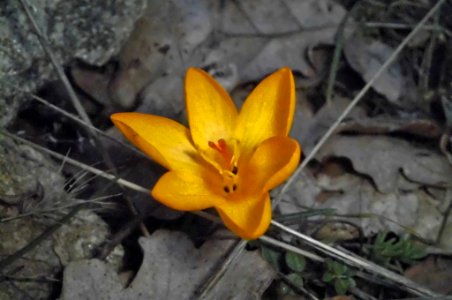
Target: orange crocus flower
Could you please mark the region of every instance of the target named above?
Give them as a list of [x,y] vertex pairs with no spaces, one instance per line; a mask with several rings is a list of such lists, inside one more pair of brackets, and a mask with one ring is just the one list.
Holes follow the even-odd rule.
[[296,141],[287,136],[292,123],[295,106],[295,92],[293,76],[289,68],[282,68],[262,81],[247,98],[239,112],[228,94],[217,82],[201,69],[191,68],[187,71],[185,83],[185,97],[189,128],[168,118],[140,113],[116,113],[111,116],[112,121],[133,144],[155,161],[169,170],[158,181],[150,193],[154,198],[167,206],[177,210],[188,211],[201,210],[213,207],[217,210],[226,227],[244,239],[254,239],[265,233],[271,221],[271,207],[269,191],[287,179],[298,165],[300,157],[300,147]]

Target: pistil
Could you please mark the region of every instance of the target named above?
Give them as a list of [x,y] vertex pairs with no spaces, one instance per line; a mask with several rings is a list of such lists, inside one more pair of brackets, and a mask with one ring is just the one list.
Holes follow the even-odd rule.
[[[227,194],[237,191],[237,185],[238,177],[237,179],[238,171],[237,162],[238,156],[236,152],[238,152],[238,143],[234,141],[233,145],[233,149],[232,154],[225,140],[224,139],[220,139],[215,143],[209,140],[208,144],[210,148],[211,148],[221,155],[223,161],[220,163],[214,159],[213,166],[219,165],[223,166],[218,170],[222,176],[223,180],[223,191]],[[207,160],[212,162],[212,158]]]
[[232,157],[233,157],[228,148],[226,141],[224,139],[220,139],[216,142],[218,143],[215,143],[211,141],[208,142],[209,147],[210,147],[215,150],[221,155],[224,160],[226,169],[230,169],[232,161]]

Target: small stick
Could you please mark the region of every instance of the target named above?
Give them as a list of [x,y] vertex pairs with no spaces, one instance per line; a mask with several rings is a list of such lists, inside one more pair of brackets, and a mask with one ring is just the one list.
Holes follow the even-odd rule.
[[258,239],[265,243],[285,250],[301,255],[314,261],[320,262],[324,262],[326,260],[325,259],[311,252],[306,251],[289,244],[272,238],[268,236],[264,235]]
[[144,216],[142,215],[134,215],[132,219],[127,222],[112,238],[109,242],[104,245],[99,251],[98,255],[96,255],[97,258],[103,260],[110,254],[112,250],[126,238],[143,220]]
[[[25,0],[19,0],[20,3],[31,25],[35,32],[42,47],[50,59],[52,64],[56,71],[58,76],[63,83],[67,91],[72,104],[82,119],[91,126],[87,128],[87,133],[92,136],[94,141],[100,152],[107,166],[112,170],[116,177],[118,176],[114,170],[114,165],[109,154],[105,149],[103,144],[96,134],[96,132],[91,129],[93,125],[83,106],[77,96],[68,78],[61,67],[51,49],[45,36],[40,29],[28,6],[25,2]],[[128,207],[133,214],[137,215],[138,213],[132,202],[128,197],[124,197]],[[150,236],[150,234],[144,224],[144,223],[139,224],[144,236]]]
[[325,254],[331,256],[344,262],[345,263],[354,267],[365,269],[384,277],[390,279],[395,282],[400,284],[400,287],[410,292],[419,296],[438,296],[437,294],[406,278],[382,267],[372,262],[366,260],[360,257],[349,255],[342,251],[338,250],[311,237],[298,232],[278,222],[272,220],[271,224],[275,227],[286,233],[288,233],[299,238],[304,242]]
[[241,239],[236,242],[233,246],[231,246],[230,250],[223,262],[219,266],[213,270],[213,275],[208,278],[195,293],[198,299],[202,299],[206,297],[211,289],[213,288],[218,281],[220,281],[226,272],[227,268],[239,257],[244,250],[247,243],[246,240]]
[[141,186],[131,182],[118,177],[114,175],[82,163],[68,157],[60,154],[41,146],[12,134],[0,128],[0,132],[6,136],[11,138],[15,140],[33,147],[38,150],[43,152],[72,165],[80,168],[99,176],[109,180],[114,181],[123,186],[136,191],[144,193],[149,194],[149,190]]
[[73,217],[85,206],[83,205],[79,205],[75,207],[67,214],[60,220],[46,230],[30,242],[25,246],[13,254],[9,256],[0,262],[0,272],[25,254],[33,249],[37,246],[44,240],[51,236],[55,232],[63,225],[69,221]]
[[63,83],[68,93],[70,99],[73,105],[77,112],[82,118],[88,124],[92,125],[88,115],[85,110],[77,96],[68,79],[52,51],[47,40],[47,39],[40,29],[33,16],[28,6],[25,2],[25,0],[19,0],[19,4],[20,3],[32,27],[35,32],[42,47],[49,58],[58,76]]
[[[434,293],[424,288],[420,287],[409,280],[384,268],[377,265],[362,258],[349,255],[340,250],[334,248],[312,238],[287,227],[278,222],[272,220],[271,224],[283,231],[303,240],[305,242],[318,250],[338,259],[342,260],[350,265],[359,267],[378,274],[386,278],[402,284],[405,289],[419,295],[435,295]],[[103,171],[76,161],[67,157],[9,133],[4,130],[0,129],[0,132],[13,139],[31,146],[59,159],[64,160],[70,164],[112,181],[115,181],[127,188],[140,192],[148,194],[148,189],[136,184],[120,178]],[[202,295],[206,295],[208,291],[224,274],[228,267],[243,251],[247,242],[246,240],[239,240],[230,252],[218,270],[199,290]],[[209,214],[199,211],[194,213],[200,216],[205,217]],[[212,216],[207,218],[215,222],[219,222],[218,217]],[[264,237],[264,241],[270,241],[272,240]],[[287,247],[287,251],[292,251],[291,247]],[[278,245],[282,247],[286,245],[281,243]]]
[[38,96],[30,93],[27,93],[35,100],[43,104],[59,113],[68,118],[76,123],[89,129],[97,134],[106,138],[122,146],[143,157],[148,158],[145,154],[129,144],[127,144],[107,134],[103,131],[88,123],[74,115]]

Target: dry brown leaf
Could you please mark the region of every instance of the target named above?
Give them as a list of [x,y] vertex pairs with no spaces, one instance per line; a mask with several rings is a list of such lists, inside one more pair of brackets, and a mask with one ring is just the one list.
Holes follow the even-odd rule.
[[425,260],[414,266],[405,271],[405,276],[410,279],[438,293],[445,294],[445,295],[452,294],[452,260],[444,258],[438,258],[430,257]]
[[[288,66],[304,74],[315,74],[307,58],[307,50],[318,45],[334,45],[338,27],[346,14],[346,10],[334,1],[326,0],[312,0],[300,1],[292,0],[280,1],[260,0],[258,1],[241,1],[239,9],[244,12],[244,16],[249,20],[248,31],[251,27],[253,31],[247,32],[247,36],[235,37],[233,42],[226,39],[220,43],[216,51],[223,54],[217,56],[216,64],[224,64],[235,63],[239,68],[240,78],[244,81],[252,81],[257,80],[282,66]],[[351,20],[344,33],[347,37],[355,29],[350,25],[353,21]],[[223,22],[224,30],[236,26]],[[232,0],[224,5],[237,5]],[[247,46],[250,37],[252,41],[253,46]],[[274,15],[285,16],[272,19]],[[268,22],[270,17],[273,22]]]
[[[237,6],[237,10],[243,12],[242,16],[250,21],[254,29],[254,33],[259,33],[265,35],[278,34],[296,31],[300,29],[300,26],[285,1],[261,0],[255,1],[243,1],[237,2],[233,1],[229,1],[224,4],[227,6]],[[272,23],[268,21],[272,19]]]
[[310,206],[315,202],[318,196],[322,190],[318,185],[316,180],[309,172],[304,172],[300,174],[297,180],[293,183],[288,191],[284,196],[278,207],[282,215],[286,214],[295,213],[301,211],[303,207]]
[[317,204],[316,207],[321,208],[335,208],[338,214],[355,215],[374,214],[376,217],[367,218],[363,216],[351,220],[357,223],[362,229],[366,236],[374,234],[379,231],[386,230],[396,232],[403,232],[403,229],[395,223],[405,226],[412,226],[416,223],[413,217],[417,211],[419,200],[416,194],[411,193],[405,194],[386,194],[380,193],[374,189],[372,185],[365,179],[349,174],[337,178],[333,178],[319,175],[318,184],[328,191],[335,191],[341,193],[331,193],[331,197],[322,203]]
[[183,86],[183,79],[181,76],[173,75],[169,75],[158,78],[146,87],[140,94],[141,104],[135,111],[154,114],[174,119],[178,118],[181,114],[184,108],[184,104],[183,99],[184,95]]
[[76,66],[71,67],[71,74],[72,78],[79,88],[81,89],[95,100],[103,105],[108,106],[110,101],[108,93],[108,86],[111,78],[111,74],[105,74],[99,71],[89,68],[85,68],[82,66]]
[[[339,25],[347,11],[333,0],[279,1],[264,0],[240,1],[229,1],[214,3],[203,0],[177,1],[171,0],[162,5],[159,1],[149,1],[149,6],[142,18],[138,21],[135,28],[121,54],[119,71],[111,86],[111,94],[115,103],[126,108],[133,107],[137,96],[145,86],[162,76],[167,75],[183,77],[187,66],[203,66],[230,90],[238,83],[257,80],[283,66],[288,66],[310,77],[318,71],[313,68],[308,58],[307,50],[319,45],[333,45]],[[354,26],[347,26],[345,33],[348,37]],[[172,101],[170,95],[165,95],[166,101]]]
[[352,300],[356,299],[352,296],[335,296],[333,297],[324,299],[327,300]]
[[359,238],[360,234],[356,227],[349,224],[337,222],[332,222],[324,225],[315,233],[314,237],[319,240],[338,241],[343,241],[348,240],[355,239]]
[[426,119],[408,119],[383,116],[369,118],[365,117],[343,123],[340,127],[340,132],[348,132],[368,134],[379,134],[402,133],[410,134],[421,137],[432,138],[432,139],[439,138],[443,131],[438,125],[437,123],[432,120]]
[[202,1],[178,1],[172,0],[163,2],[157,1],[148,1],[147,9],[141,19],[137,22],[131,35],[120,55],[120,69],[111,86],[111,94],[115,103],[126,108],[132,107],[137,95],[148,83],[164,74],[175,74],[181,76],[189,65],[199,65],[194,61],[188,61],[194,49],[200,45],[208,36],[212,30],[211,22],[206,3]]
[[[433,240],[438,233],[442,219],[439,209],[440,203],[421,190],[417,190],[409,192],[381,193],[365,178],[347,173],[333,177],[320,173],[317,178],[301,179],[294,183],[294,187],[290,192],[291,197],[286,197],[281,204],[282,213],[293,213],[301,211],[300,207],[308,207],[312,209],[321,209],[330,208],[335,209],[337,214],[346,215],[348,220],[361,227],[365,236],[370,236],[380,231],[392,231],[396,233],[406,233],[409,228],[426,239]],[[448,240],[452,233],[448,233],[443,235],[443,240]],[[315,190],[315,194],[308,194]]]
[[[234,242],[230,240],[221,240],[209,241],[197,250],[185,234],[163,230],[158,230],[149,238],[141,238],[140,243],[144,253],[144,258],[141,267],[129,288],[123,288],[118,275],[99,260],[87,260],[71,263],[66,269],[64,273],[63,287],[61,299],[151,299],[192,299],[195,295],[193,294],[211,272],[221,257],[225,255]],[[252,299],[263,292],[273,279],[275,275],[273,270],[266,261],[262,259],[258,251],[244,253],[232,263],[222,278],[209,293],[206,299]]]
[[[366,82],[370,81],[390,56],[394,50],[386,44],[376,40],[367,40],[364,38],[355,36],[346,41],[344,47],[344,54],[352,68],[361,75]],[[400,65],[395,61],[387,70],[383,72],[377,80],[373,83],[372,87],[378,92],[386,97],[390,101],[396,103],[403,93],[403,79]]]
[[452,185],[452,167],[443,156],[430,150],[421,148],[402,140],[395,138],[383,136],[336,136],[320,151],[319,158],[334,157],[341,157],[348,158],[352,163],[355,170],[360,173],[370,176],[375,183],[380,192],[387,193],[394,192],[398,188],[402,175],[412,181],[426,186],[449,187]]
[[[312,149],[315,145],[343,112],[345,108],[349,105],[350,100],[339,96],[334,97],[330,103],[325,103],[320,110],[315,113],[306,104],[307,100],[303,101],[305,97],[301,94],[296,95],[300,103],[295,112],[294,123],[292,127],[291,135],[299,141],[303,149],[304,153],[310,153]],[[350,120],[360,119],[365,117],[365,111],[359,107],[355,107],[350,113],[346,119]]]

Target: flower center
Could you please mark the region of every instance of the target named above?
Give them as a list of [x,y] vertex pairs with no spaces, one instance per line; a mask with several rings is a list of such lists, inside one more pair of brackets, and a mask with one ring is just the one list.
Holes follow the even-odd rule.
[[223,191],[227,194],[233,193],[237,190],[238,174],[237,159],[238,161],[238,141],[234,141],[232,152],[224,139],[219,139],[216,143],[211,141],[208,142],[209,147],[219,154],[220,154],[221,162],[219,163],[214,159],[213,161],[209,159],[208,160],[219,172],[222,177],[223,181]]

